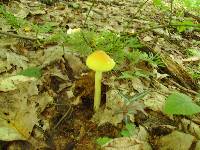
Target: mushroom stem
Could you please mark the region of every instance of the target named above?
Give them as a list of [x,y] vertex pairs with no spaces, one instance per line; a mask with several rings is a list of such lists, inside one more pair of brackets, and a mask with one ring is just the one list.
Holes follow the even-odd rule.
[[95,76],[95,88],[94,103],[94,110],[97,111],[98,111],[100,105],[101,97],[101,86],[102,72],[98,71],[96,71]]

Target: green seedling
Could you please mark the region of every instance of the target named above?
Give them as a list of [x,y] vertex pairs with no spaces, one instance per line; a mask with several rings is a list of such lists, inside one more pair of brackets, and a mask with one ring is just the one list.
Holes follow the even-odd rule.
[[124,137],[130,137],[134,135],[135,133],[136,126],[135,125],[131,123],[127,123],[125,127],[125,129],[124,129],[119,133]]
[[95,87],[94,104],[94,110],[97,111],[98,111],[100,105],[101,97],[101,88],[102,72],[104,72],[112,70],[115,65],[115,64],[114,60],[107,55],[104,51],[96,51],[87,57],[86,64],[89,68],[95,71]]
[[36,67],[30,67],[32,68],[28,68],[24,70],[22,70],[22,71],[17,74],[19,75],[24,75],[25,76],[38,78],[41,77],[42,73],[40,68]]
[[143,103],[140,103],[142,102],[138,100],[140,100],[146,95],[148,94],[148,91],[146,91],[136,94],[132,97],[130,97],[126,95],[125,95],[120,91],[119,90],[119,95],[123,98],[124,102],[124,103],[123,107],[119,108],[116,112],[116,114],[118,114],[122,113],[124,117],[125,123],[128,123],[129,118],[128,117],[135,114],[139,111],[144,113],[145,114],[146,114],[144,110],[145,107]]
[[98,145],[102,146],[111,141],[112,139],[113,138],[105,137],[101,137],[97,139],[96,142]]

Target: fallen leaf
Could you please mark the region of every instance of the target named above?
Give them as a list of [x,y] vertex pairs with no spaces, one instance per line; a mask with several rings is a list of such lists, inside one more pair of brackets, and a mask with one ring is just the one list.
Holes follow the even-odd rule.
[[1,108],[0,113],[0,117],[10,122],[15,129],[25,138],[28,139],[32,131],[34,125],[38,122],[38,118],[37,109],[35,106],[36,105],[34,101],[28,101],[29,98],[38,94],[37,86],[34,81],[29,81],[25,82],[20,82],[15,90],[4,92],[1,93],[0,98],[0,106]]
[[149,143],[141,141],[133,137],[122,137],[120,138],[116,138],[112,140],[105,145],[103,146],[102,150],[152,150],[152,149]]
[[[80,59],[81,58],[79,58],[73,54],[68,52],[65,52],[64,57],[65,59],[68,63],[70,67],[73,71],[74,75],[79,75],[84,71],[82,70],[86,70],[86,67]],[[74,63],[75,62],[77,63]]]
[[26,69],[28,65],[27,62],[29,61],[28,58],[24,57],[26,56],[19,55],[15,53],[11,52],[7,52],[6,54],[7,58],[7,62],[10,64],[15,65],[18,67],[20,67],[24,69]]
[[158,142],[157,145],[159,150],[186,150],[190,149],[190,148],[192,144],[195,139],[192,135],[184,133],[177,131],[173,131],[172,133],[162,137],[156,142]]
[[166,102],[164,108],[164,112],[171,115],[175,114],[178,115],[192,115],[196,113],[199,113],[200,111],[200,106],[199,106],[192,101],[191,97],[188,96],[184,94],[180,93],[172,93],[171,96],[170,94],[166,100]]
[[29,81],[32,81],[37,80],[33,77],[28,77],[21,75],[15,75],[17,76],[13,76],[9,77],[0,79],[0,91],[7,92],[7,91],[11,91],[17,89],[17,85],[21,83]]
[[148,42],[152,40],[154,40],[149,36],[147,36],[143,38],[143,41]]
[[41,59],[41,62],[43,62],[42,64],[42,68],[47,66],[48,65],[49,65],[54,62],[60,60],[64,54],[63,47],[59,46],[52,46],[54,47],[50,47],[44,50],[44,54]]
[[21,134],[20,133],[13,125],[12,127],[12,124],[8,122],[9,121],[1,118],[0,119],[0,140],[4,141],[8,141],[21,140],[25,140],[26,138]]
[[151,109],[155,111],[162,111],[165,103],[165,96],[160,94],[156,92],[151,92],[149,95],[144,98],[144,102],[145,106],[146,106]]

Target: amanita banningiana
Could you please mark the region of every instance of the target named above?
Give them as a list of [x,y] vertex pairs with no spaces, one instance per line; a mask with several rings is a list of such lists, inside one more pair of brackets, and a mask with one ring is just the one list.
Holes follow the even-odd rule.
[[106,72],[112,70],[115,65],[115,64],[114,60],[103,51],[99,50],[98,50],[94,52],[87,57],[86,64],[89,68],[95,71],[95,86],[94,103],[94,110],[97,111],[98,111],[100,105],[101,97],[101,88],[102,72]]

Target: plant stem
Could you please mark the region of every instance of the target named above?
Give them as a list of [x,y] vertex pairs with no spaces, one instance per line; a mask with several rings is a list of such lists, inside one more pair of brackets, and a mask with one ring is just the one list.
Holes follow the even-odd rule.
[[144,6],[149,0],[146,0],[145,2],[140,5],[138,9],[134,15],[135,16],[139,13]]
[[95,88],[94,103],[94,110],[97,111],[98,111],[100,105],[101,97],[101,86],[102,72],[96,71],[95,76]]

